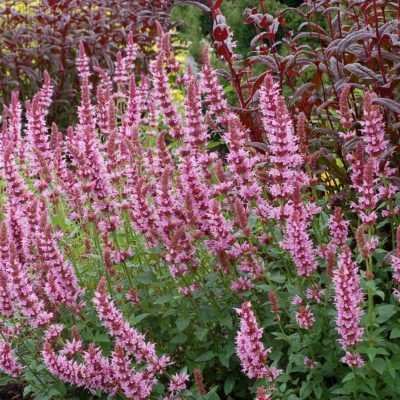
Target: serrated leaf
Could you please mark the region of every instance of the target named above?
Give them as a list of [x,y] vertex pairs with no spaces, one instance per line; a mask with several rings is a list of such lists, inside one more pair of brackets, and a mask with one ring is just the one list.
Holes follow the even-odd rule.
[[225,395],[229,395],[232,391],[235,385],[235,380],[230,378],[229,377],[226,381],[225,379],[224,387],[224,391]]
[[390,334],[390,339],[395,339],[400,337],[400,326],[395,326],[392,330]]
[[396,307],[392,304],[384,304],[382,305],[378,305],[376,306],[376,310],[377,316],[376,321],[381,324],[381,323],[385,322],[391,318],[396,312]]
[[179,318],[178,320],[177,318],[176,325],[177,327],[179,332],[182,332],[185,328],[189,326],[191,321],[189,318]]
[[211,351],[209,351],[202,354],[194,360],[197,362],[205,362],[210,360],[215,357],[215,354]]
[[379,358],[375,358],[371,365],[373,369],[379,373],[381,376],[386,368],[386,362],[383,358],[377,357]]
[[156,304],[164,304],[170,302],[172,299],[173,298],[171,294],[167,294],[167,295],[162,296],[156,299],[153,303]]

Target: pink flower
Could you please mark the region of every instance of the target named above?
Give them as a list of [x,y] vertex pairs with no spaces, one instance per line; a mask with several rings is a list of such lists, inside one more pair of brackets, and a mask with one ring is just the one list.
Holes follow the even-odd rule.
[[71,264],[64,259],[58,247],[50,224],[47,219],[47,212],[43,211],[38,228],[37,239],[38,260],[47,276],[47,281],[44,289],[48,297],[57,304],[61,304],[74,310],[78,310],[82,307],[79,303],[79,297],[83,294],[83,290],[79,287],[75,273]]
[[172,375],[169,384],[169,391],[172,393],[176,393],[186,389],[187,385],[186,383],[189,379],[189,375],[183,372],[183,373],[176,374]]
[[13,377],[18,377],[20,374],[23,368],[24,367],[20,366],[9,343],[0,340],[0,369]]
[[308,288],[306,292],[306,295],[307,299],[315,302],[318,304],[320,303],[322,298],[324,294],[324,290],[315,285],[313,288]]
[[175,278],[188,275],[192,271],[196,271],[199,261],[196,257],[196,250],[192,243],[192,240],[185,230],[185,227],[181,226],[173,234],[172,238],[166,244],[167,252],[166,260],[168,263],[171,275]]
[[112,362],[111,366],[116,382],[121,388],[126,397],[133,400],[143,400],[149,397],[154,386],[157,382],[153,374],[147,371],[138,372],[131,368],[129,357],[121,346],[117,345],[112,355]]
[[329,228],[330,234],[332,238],[332,243],[338,246],[343,246],[348,238],[348,232],[349,222],[343,218],[343,210],[339,207],[335,207],[334,214],[330,216],[329,221]]
[[269,190],[273,197],[280,198],[284,198],[292,194],[296,183],[300,185],[307,183],[307,176],[298,170],[303,165],[303,160],[299,152],[298,145],[298,139],[294,131],[292,121],[283,97],[281,96],[279,86],[273,82],[272,74],[267,74],[260,92],[260,111],[262,115],[265,132],[269,143],[270,159],[273,166],[268,173],[274,183],[270,185]]
[[51,343],[53,342],[60,336],[63,329],[64,328],[63,325],[59,324],[53,324],[46,330],[45,334],[45,338],[44,336],[45,341]]
[[392,255],[391,258],[393,274],[393,277],[397,284],[400,285],[400,227],[398,227],[396,231],[397,247],[395,254]]
[[116,309],[114,303],[106,293],[105,280],[103,277],[100,281],[93,301],[96,307],[98,315],[103,324],[107,329],[110,335],[116,339],[116,343],[124,353],[131,354],[136,358],[137,362],[145,362],[150,365],[157,364],[159,360],[155,352],[155,345],[145,341],[145,336],[141,334],[134,328],[130,327],[128,323],[124,321],[122,313]]
[[373,159],[370,158],[365,164],[363,170],[362,178],[359,186],[358,183],[356,189],[359,194],[358,204],[354,203],[351,203],[352,208],[359,213],[362,221],[364,225],[368,226],[372,226],[376,223],[377,215],[375,209],[379,198],[375,191],[375,180],[374,176],[376,172]]
[[185,101],[186,117],[187,123],[186,132],[184,138],[185,143],[189,145],[193,149],[204,148],[208,139],[208,134],[206,125],[204,124],[204,120],[202,114],[202,105],[199,87],[194,77],[192,77],[189,82],[187,89],[187,95]]
[[235,237],[233,233],[233,224],[225,218],[222,212],[220,203],[215,200],[210,200],[210,208],[207,214],[208,219],[207,222],[208,227],[212,236],[212,240],[206,240],[207,245],[213,253],[217,253],[221,251],[228,251],[235,241]]
[[344,357],[341,358],[342,362],[347,364],[350,367],[362,368],[365,365],[365,361],[362,359],[361,355],[357,352],[356,352],[353,354],[347,351]]
[[292,298],[291,303],[293,305],[303,305],[304,303],[304,299],[298,295],[296,295]]
[[344,85],[340,93],[339,102],[339,107],[340,123],[344,128],[349,129],[351,128],[353,121],[352,111],[348,104],[349,98],[349,94],[351,89],[351,85],[345,84],[347,85]]
[[378,159],[385,150],[388,143],[384,138],[385,134],[385,127],[383,115],[381,108],[378,104],[373,104],[373,102],[378,96],[373,92],[367,92],[364,94],[363,111],[363,121],[361,122],[363,127],[362,131],[367,153],[372,157]]
[[256,378],[258,379],[267,377],[268,371],[266,364],[267,360],[267,356],[271,351],[271,349],[266,349],[262,343],[261,340],[263,329],[258,328],[256,319],[251,309],[251,302],[244,302],[240,309],[236,309],[236,311],[240,317],[240,330],[237,334],[236,339],[236,352],[241,361],[241,363],[244,373],[250,378]]
[[272,395],[270,393],[269,394],[265,388],[260,387],[258,388],[257,389],[257,393],[256,400],[272,400]]
[[241,292],[251,290],[254,286],[250,279],[244,277],[240,277],[231,282],[231,289],[235,292]]
[[225,100],[222,86],[218,83],[218,79],[216,73],[211,66],[208,55],[209,47],[205,46],[202,52],[202,67],[200,75],[201,79],[201,89],[203,94],[205,94],[205,101],[211,116],[215,117],[217,122],[225,124],[229,109],[226,99]]
[[289,252],[295,264],[298,276],[310,276],[317,267],[317,263],[315,257],[315,251],[311,240],[307,231],[308,226],[307,215],[302,204],[301,195],[299,186],[296,186],[295,190],[293,203],[289,210],[289,216],[286,222],[284,240],[280,243],[281,247]]
[[175,138],[180,138],[184,135],[184,131],[180,115],[177,111],[173,101],[167,75],[164,68],[164,63],[166,56],[166,46],[169,46],[169,42],[165,39],[169,36],[165,33],[160,39],[161,43],[164,38],[164,43],[159,50],[156,58],[151,67],[151,71],[153,79],[154,94],[161,109],[164,115],[166,124],[170,127],[170,133]]
[[300,328],[307,330],[311,329],[315,321],[315,317],[310,309],[309,305],[305,306],[302,306],[296,314],[296,320]]
[[305,357],[304,358],[304,365],[311,369],[314,369],[316,366],[318,364],[307,356]]
[[[7,264],[8,268],[7,272],[13,299],[15,299],[22,314],[29,319],[29,323],[34,327],[37,327],[45,325],[49,323],[53,316],[52,312],[47,312],[43,301],[38,298],[33,285],[31,281],[29,272],[26,264],[20,262],[14,242],[10,240],[5,229],[5,224],[3,224],[1,238],[2,241],[8,240],[8,250],[9,248]],[[7,246],[7,242],[1,244],[2,247]],[[2,257],[6,256],[3,252]]]
[[255,172],[256,170],[255,166],[259,161],[258,157],[254,156],[251,156],[245,145],[248,134],[240,123],[237,117],[233,115],[228,115],[228,129],[224,136],[225,141],[229,147],[229,152],[227,156],[227,159],[232,176],[240,195],[244,200],[249,201],[254,200],[259,203],[263,203],[264,201],[261,197],[262,190],[261,187],[257,181]]
[[280,320],[279,313],[279,305],[277,295],[275,292],[271,291],[269,292],[268,293],[268,298],[271,303],[271,308],[275,315],[275,320]]
[[351,260],[351,250],[345,246],[340,257],[338,269],[334,271],[334,276],[333,280],[335,289],[335,295],[334,299],[337,312],[336,325],[337,323],[337,330],[341,337],[339,341],[343,349],[353,346],[357,343],[362,340],[363,330],[360,326],[360,323],[363,312],[361,308],[361,304],[363,300],[360,284],[360,280],[356,263]]

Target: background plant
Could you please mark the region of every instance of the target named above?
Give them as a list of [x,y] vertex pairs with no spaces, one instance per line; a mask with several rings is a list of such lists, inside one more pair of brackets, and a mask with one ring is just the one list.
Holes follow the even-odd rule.
[[24,101],[30,98],[39,90],[46,70],[53,77],[55,86],[54,101],[49,117],[65,127],[73,121],[79,87],[79,81],[76,73],[75,62],[77,55],[77,45],[81,40],[85,41],[88,54],[94,65],[113,70],[117,53],[127,42],[129,32],[133,32],[133,41],[138,44],[139,58],[138,66],[143,72],[147,72],[156,33],[154,21],[159,21],[166,29],[169,25],[169,17],[172,1],[114,1],[110,0],[72,1],[49,1],[45,0],[33,1],[12,1],[6,0],[0,6],[0,35],[2,43],[0,65],[0,105],[10,103],[12,90],[18,88]]
[[[1,147],[3,203],[0,242],[1,369],[9,375],[2,382],[24,382],[36,398],[106,398],[108,393],[118,398],[271,399],[389,399],[398,397],[399,344],[399,187],[394,148],[399,144],[387,128],[384,110],[375,100],[380,96],[369,89],[354,98],[361,112],[355,121],[349,105],[351,86],[342,91],[336,123],[341,134],[331,157],[349,179],[341,182],[347,195],[335,193],[316,167],[315,143],[306,133],[310,123],[319,123],[303,114],[296,125],[277,78],[266,72],[254,95],[254,117],[262,123],[261,141],[253,143],[251,133],[242,122],[243,113],[230,107],[205,49],[199,72],[181,70],[170,45],[170,36],[158,26],[157,52],[148,77],[140,73],[140,62],[128,48],[120,54],[114,73],[91,67],[84,42],[76,65],[80,81],[80,97],[76,124],[64,131],[46,122],[54,88],[50,75],[23,111],[16,91],[4,111]],[[182,102],[172,95],[175,86],[184,94]]]

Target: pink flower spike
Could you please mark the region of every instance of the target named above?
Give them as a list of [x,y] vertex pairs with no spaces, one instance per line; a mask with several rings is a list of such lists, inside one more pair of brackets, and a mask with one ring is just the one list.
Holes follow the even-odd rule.
[[315,321],[315,318],[309,306],[308,305],[306,306],[302,306],[296,314],[296,320],[300,328],[307,330],[311,330],[312,327]]
[[176,374],[172,375],[169,384],[168,390],[172,393],[176,393],[186,389],[187,385],[187,383],[186,383],[189,379],[189,375],[183,372],[183,373]]
[[23,367],[19,365],[14,353],[12,349],[10,344],[6,342],[0,341],[0,369],[13,377],[18,377],[22,371]]
[[258,379],[267,377],[268,371],[266,364],[267,360],[267,356],[271,351],[271,349],[266,349],[262,343],[261,340],[263,329],[259,328],[255,317],[252,311],[250,302],[244,302],[240,309],[236,309],[236,311],[240,317],[240,330],[237,334],[236,339],[236,351],[239,358],[240,358],[243,371],[248,377],[253,379],[256,378]]
[[360,326],[360,323],[363,312],[361,306],[363,299],[363,295],[361,291],[359,274],[357,264],[352,261],[351,252],[350,248],[344,247],[340,257],[338,269],[334,271],[334,275],[333,279],[335,290],[335,295],[334,300],[337,312],[337,316],[336,320],[337,326],[337,330],[341,337],[339,341],[343,349],[353,346],[362,340],[363,330]]
[[365,364],[365,361],[362,359],[361,355],[357,352],[356,352],[353,354],[347,351],[344,357],[341,359],[343,363],[347,364],[348,366],[352,368],[354,367],[358,368],[362,368]]

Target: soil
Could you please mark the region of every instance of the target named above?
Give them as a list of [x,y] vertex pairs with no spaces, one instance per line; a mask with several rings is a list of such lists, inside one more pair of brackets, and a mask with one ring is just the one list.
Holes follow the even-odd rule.
[[29,396],[23,396],[23,392],[24,386],[20,384],[21,385],[15,384],[10,384],[0,388],[0,400],[33,400],[33,397]]

